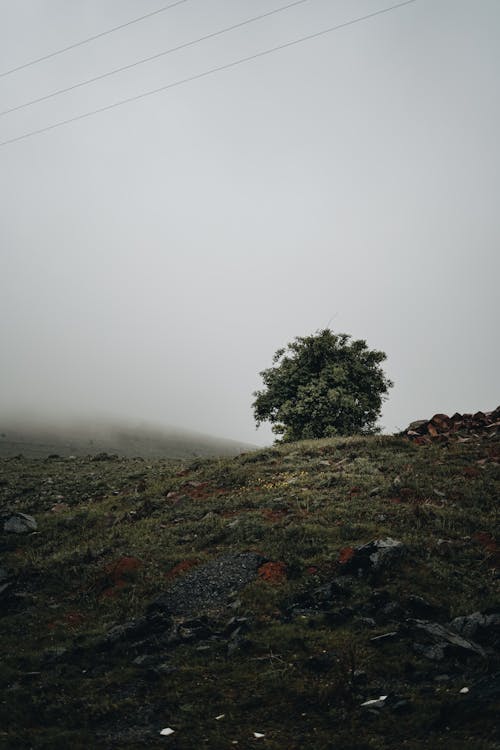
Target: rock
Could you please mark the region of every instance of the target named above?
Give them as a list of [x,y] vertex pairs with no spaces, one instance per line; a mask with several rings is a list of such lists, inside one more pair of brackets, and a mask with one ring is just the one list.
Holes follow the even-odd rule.
[[342,572],[356,573],[359,577],[368,572],[378,572],[386,568],[404,553],[406,549],[404,544],[400,541],[387,537],[387,538],[374,540],[365,545],[354,549],[352,555],[346,557],[345,561],[338,562]]
[[156,673],[160,675],[169,675],[174,673],[178,671],[178,668],[174,666],[167,662],[162,662],[153,668]]
[[407,620],[402,629],[411,633],[416,639],[412,649],[433,661],[440,661],[449,656],[455,656],[462,659],[472,656],[485,658],[485,652],[479,644],[466,639],[442,625],[431,621],[415,619]]
[[447,442],[454,440],[461,442],[471,438],[463,437],[463,435],[477,436],[481,435],[485,436],[494,435],[500,425],[500,407],[490,412],[478,412],[474,414],[463,414],[455,413],[451,418],[444,414],[436,414],[429,420],[420,420],[411,423],[407,429],[401,434],[421,445],[434,441]]
[[378,618],[385,621],[390,622],[396,621],[399,622],[405,615],[405,611],[399,603],[395,601],[390,601],[380,609],[378,613]]
[[132,663],[136,666],[148,668],[153,666],[157,663],[158,659],[156,655],[148,654],[142,654],[133,659]]
[[408,426],[407,430],[412,432],[419,433],[422,429],[426,427],[428,423],[428,420],[424,419],[422,420],[418,420],[414,421]]
[[450,418],[445,414],[438,413],[433,416],[430,421],[439,432],[446,432],[451,428],[452,422]]
[[294,598],[286,607],[287,611],[293,614],[308,614],[329,611],[333,605],[343,598],[349,596],[350,590],[346,587],[334,581],[332,581],[308,591],[306,591]]
[[130,640],[141,635],[147,630],[147,620],[144,616],[113,627],[107,632],[104,638],[103,645],[111,646],[122,641]]
[[156,612],[149,616],[144,616],[113,627],[107,632],[102,640],[97,645],[102,648],[112,648],[117,644],[124,643],[128,644],[135,641],[146,638],[157,638],[158,634],[162,635],[168,633],[171,625],[171,620],[166,614]]
[[368,674],[364,670],[356,669],[352,674],[352,678],[353,682],[357,685],[366,683],[368,679]]
[[17,512],[9,517],[4,523],[4,531],[19,534],[28,533],[37,530],[38,526],[36,520],[32,516],[19,512]]
[[355,621],[358,626],[369,628],[375,628],[376,626],[376,622],[373,618],[369,617],[360,617]]
[[403,600],[402,604],[412,617],[416,618],[427,619],[443,616],[445,615],[443,608],[437,605],[430,603],[422,597],[417,595],[409,595]]
[[452,620],[450,624],[451,629],[465,638],[469,639],[473,638],[477,643],[493,647],[500,645],[500,613],[486,614],[476,612],[469,615],[458,617]]
[[208,638],[214,634],[207,617],[202,617],[184,621],[177,626],[177,633],[182,641],[184,642],[199,641],[197,640]]

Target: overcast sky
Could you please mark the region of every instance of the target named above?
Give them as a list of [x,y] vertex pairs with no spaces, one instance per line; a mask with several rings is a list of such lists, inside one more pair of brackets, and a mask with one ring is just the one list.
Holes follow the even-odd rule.
[[[500,401],[498,323],[500,156],[500,3],[496,0],[417,0],[411,4],[283,50],[0,148],[1,261],[0,276],[0,414],[17,411],[67,415],[112,415],[179,426],[261,444],[272,441],[266,425],[256,432],[251,410],[252,392],[260,386],[259,372],[270,365],[274,351],[295,337],[329,326],[387,352],[386,372],[395,382],[380,422],[388,432],[435,413],[494,409]],[[296,7],[64,95],[0,117],[1,142],[387,7],[397,0],[309,0]],[[61,55],[0,78],[1,111],[287,4],[287,0],[188,0],[174,8]],[[0,0],[0,73],[169,4],[169,0]]]

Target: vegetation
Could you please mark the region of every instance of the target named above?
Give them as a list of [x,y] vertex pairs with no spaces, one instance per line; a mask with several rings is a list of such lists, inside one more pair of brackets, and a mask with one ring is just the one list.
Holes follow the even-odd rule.
[[[401,629],[399,609],[414,596],[445,622],[456,615],[498,610],[498,550],[493,535],[498,512],[499,442],[495,437],[417,447],[401,437],[368,436],[305,441],[222,459],[198,459],[180,462],[104,457],[2,460],[0,495],[2,513],[23,512],[35,516],[39,529],[31,534],[1,533],[2,577],[12,587],[2,592],[0,703],[0,747],[7,748],[173,748],[249,748],[259,743],[268,750],[380,750],[432,748],[494,750],[500,741],[495,712],[499,695],[477,704],[477,687],[499,669],[498,653],[464,662],[454,656],[436,662],[415,651],[403,635],[376,646],[373,637]],[[174,620],[178,640],[161,640],[161,633],[112,646],[108,635],[114,627],[143,617],[151,601],[205,563],[227,553],[257,552],[267,561],[253,581],[227,601],[214,602],[214,611]],[[342,575],[342,563],[358,546],[382,536],[403,541],[407,554],[375,577]],[[362,707],[362,703],[386,694],[392,706],[378,710]],[[330,601],[320,600],[330,583],[337,592]],[[166,726],[176,730],[170,737],[159,735]]]
[[266,388],[255,393],[254,414],[258,425],[264,421],[272,422],[275,434],[282,435],[283,442],[361,433],[372,433],[376,431],[376,424],[385,395],[392,384],[383,373],[380,365],[387,357],[382,351],[369,350],[364,340],[350,341],[351,337],[345,334],[336,335],[326,328],[314,335],[296,338],[284,348],[277,351],[273,359],[274,366],[260,373]]

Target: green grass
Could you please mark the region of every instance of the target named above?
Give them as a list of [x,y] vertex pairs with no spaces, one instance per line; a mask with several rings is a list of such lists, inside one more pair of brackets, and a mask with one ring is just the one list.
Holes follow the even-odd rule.
[[[373,628],[361,620],[374,589],[399,602],[410,594],[420,595],[452,617],[500,605],[492,551],[473,537],[479,533],[494,534],[498,524],[499,445],[494,440],[416,447],[400,437],[351,438],[301,442],[257,451],[229,459],[157,460],[3,459],[0,489],[3,511],[21,511],[37,517],[38,533],[27,535],[1,534],[2,563],[15,583],[16,595],[7,602],[0,624],[4,667],[1,674],[0,747],[66,748],[151,747],[200,748],[253,747],[256,742],[269,749],[352,750],[426,747],[489,750],[500,746],[493,717],[488,713],[447,725],[440,721],[443,704],[455,697],[464,682],[498,668],[498,654],[479,664],[438,666],[419,656],[397,641],[375,649],[369,639],[392,628],[379,622]],[[149,602],[170,585],[169,571],[184,560],[199,564],[231,551],[255,551],[286,566],[287,579],[273,584],[259,579],[241,591],[236,615],[248,617],[249,627],[243,646],[229,657],[224,640],[209,642],[205,651],[185,642],[158,658],[171,664],[172,672],[158,675],[133,663],[136,654],[121,650],[102,656],[93,647],[112,626],[142,616]],[[336,607],[349,606],[354,613],[343,622],[326,613],[289,615],[289,602],[337,576],[339,551],[386,535],[405,542],[407,555],[376,580],[354,579],[349,582],[350,595]],[[359,704],[389,689],[408,700],[409,712],[369,714]],[[117,571],[117,563],[125,557],[139,560],[127,570]],[[169,739],[158,735],[164,725],[177,730]],[[450,670],[448,682],[434,682],[440,670]],[[266,734],[262,741],[252,738],[255,731]],[[219,615],[220,623],[235,612]],[[67,648],[64,658],[53,656]]]

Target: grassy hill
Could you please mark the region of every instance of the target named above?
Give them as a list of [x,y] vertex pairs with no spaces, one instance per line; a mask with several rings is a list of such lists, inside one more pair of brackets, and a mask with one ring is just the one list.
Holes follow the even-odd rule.
[[383,750],[429,748],[488,750],[500,747],[497,719],[500,702],[500,640],[499,551],[495,537],[498,509],[500,440],[494,435],[417,446],[399,436],[308,441],[224,458],[173,461],[102,457],[37,459],[3,458],[0,493],[4,523],[26,525],[26,533],[0,532],[2,559],[0,574],[2,671],[0,678],[0,747],[65,748],[266,748],[274,750]]
[[108,424],[88,422],[79,422],[55,425],[26,421],[7,420],[0,423],[0,457],[15,456],[21,454],[28,458],[44,458],[54,454],[66,457],[71,455],[82,456],[104,452],[126,457],[167,458],[183,459],[199,456],[232,456],[255,447],[245,443],[211,436],[176,428],[166,429],[156,428],[148,425],[132,426],[125,424]]

